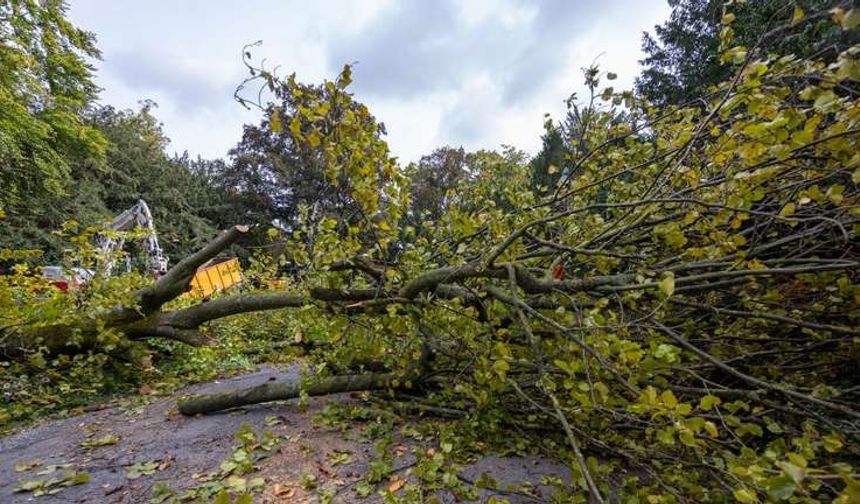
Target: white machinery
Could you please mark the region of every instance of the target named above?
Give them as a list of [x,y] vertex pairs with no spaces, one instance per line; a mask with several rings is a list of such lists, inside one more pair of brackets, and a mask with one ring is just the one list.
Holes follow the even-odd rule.
[[[133,206],[120,214],[111,221],[104,224],[104,228],[115,231],[123,231],[138,227],[148,233],[142,240],[148,256],[148,270],[154,275],[158,276],[163,274],[167,271],[168,257],[164,255],[159,245],[151,213],[146,202],[139,199]],[[113,268],[115,259],[114,254],[116,250],[121,249],[125,241],[124,237],[101,235],[98,240],[98,245],[102,261],[102,270],[108,276]],[[127,267],[130,269],[130,263]]]

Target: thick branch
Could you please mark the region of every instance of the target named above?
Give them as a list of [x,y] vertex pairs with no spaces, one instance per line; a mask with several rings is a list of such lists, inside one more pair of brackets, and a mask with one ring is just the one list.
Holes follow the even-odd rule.
[[144,289],[139,293],[140,309],[145,313],[150,313],[157,310],[165,303],[177,297],[186,291],[198,268],[234,243],[250,229],[245,225],[237,225],[225,231],[201,249],[180,261],[151,286]]
[[[266,382],[249,388],[235,389],[224,392],[188,396],[178,400],[178,409],[182,414],[187,415],[219,411],[254,404],[280,400],[286,400],[299,397],[303,389],[301,382],[297,381],[290,382]],[[390,387],[398,375],[391,373],[370,373],[366,374],[337,376],[318,380],[306,386],[303,390],[310,396],[319,396],[345,392],[386,389]]]

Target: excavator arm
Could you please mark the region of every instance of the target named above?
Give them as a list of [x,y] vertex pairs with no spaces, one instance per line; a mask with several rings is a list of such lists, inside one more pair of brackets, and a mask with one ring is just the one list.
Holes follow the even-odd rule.
[[[147,254],[149,271],[156,276],[164,274],[167,270],[168,260],[159,245],[152,215],[146,202],[142,199],[137,201],[134,205],[117,216],[111,221],[104,224],[104,228],[115,231],[122,231],[132,229],[136,227],[148,231],[143,241]],[[124,245],[125,239],[121,236],[102,235],[99,239],[99,248],[103,258],[102,265],[103,272],[109,275],[113,268],[115,259],[113,253]]]

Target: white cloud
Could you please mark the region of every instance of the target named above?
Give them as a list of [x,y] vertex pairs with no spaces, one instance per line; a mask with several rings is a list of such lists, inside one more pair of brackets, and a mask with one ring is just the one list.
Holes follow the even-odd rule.
[[638,71],[640,35],[669,14],[663,0],[607,0],[599,3],[571,0],[520,1],[516,0],[483,0],[464,3],[390,0],[307,2],[202,0],[133,2],[129,1],[72,0],[69,15],[78,26],[97,33],[104,60],[97,63],[103,103],[134,108],[138,100],[148,98],[159,102],[158,113],[175,150],[221,158],[240,138],[242,124],[259,122],[259,112],[246,111],[232,99],[232,92],[246,74],[239,55],[243,45],[260,39],[265,43],[253,53],[287,73],[296,72],[300,80],[315,82],[334,77],[341,64],[357,60],[355,92],[387,126],[391,148],[404,161],[413,160],[441,145],[463,145],[468,149],[495,148],[504,142],[533,152],[539,147],[544,113],[561,114],[565,97],[581,88],[581,69],[597,58],[602,67],[619,73],[618,87],[629,86]]

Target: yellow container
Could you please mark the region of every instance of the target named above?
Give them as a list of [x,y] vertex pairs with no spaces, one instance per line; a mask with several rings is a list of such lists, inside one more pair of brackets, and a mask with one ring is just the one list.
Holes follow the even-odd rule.
[[224,290],[236,284],[240,283],[243,279],[237,258],[223,258],[221,259],[214,259],[199,267],[194,277],[191,282],[191,289],[183,295],[186,297],[206,297],[216,292]]

